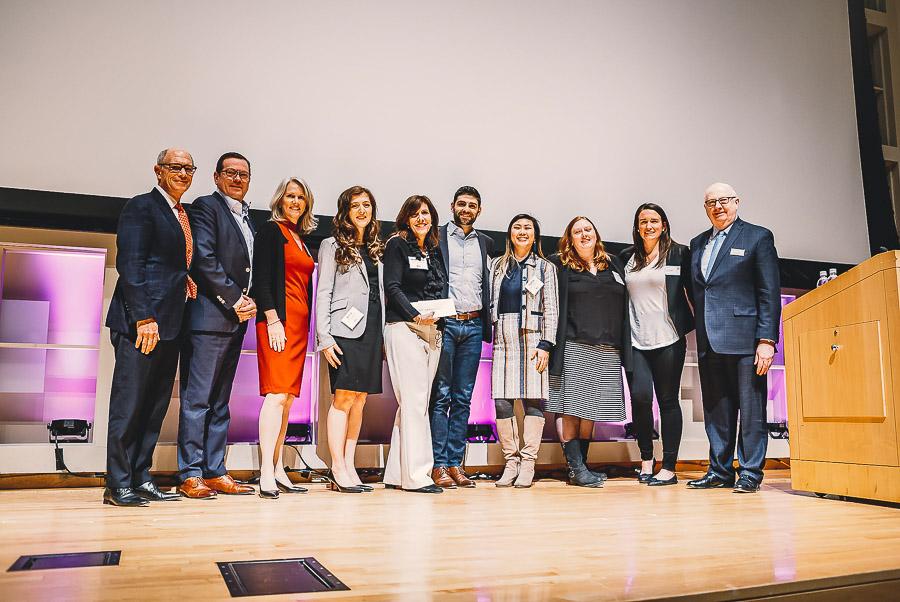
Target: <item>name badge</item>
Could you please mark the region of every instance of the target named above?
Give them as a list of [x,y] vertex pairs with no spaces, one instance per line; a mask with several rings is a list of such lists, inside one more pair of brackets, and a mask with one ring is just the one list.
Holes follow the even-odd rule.
[[355,307],[351,307],[345,314],[341,321],[348,328],[352,330],[360,321],[364,314],[359,310]]
[[427,256],[420,259],[415,257],[409,256],[409,263],[410,269],[417,269],[428,270]]
[[732,248],[730,252],[731,255],[738,256],[744,256],[745,254],[745,250],[743,249]]
[[624,283],[621,277],[616,271],[612,271],[612,275],[617,283],[624,286]]
[[537,295],[539,293],[545,284],[536,277],[532,277],[525,285],[526,291],[533,296]]
[[680,276],[681,272],[681,266],[664,266],[664,274],[667,276]]

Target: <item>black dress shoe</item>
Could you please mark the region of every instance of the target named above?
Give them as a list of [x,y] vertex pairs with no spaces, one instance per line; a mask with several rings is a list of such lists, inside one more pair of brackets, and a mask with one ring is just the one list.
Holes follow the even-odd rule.
[[648,486],[662,486],[673,485],[677,484],[677,476],[673,474],[672,478],[666,479],[659,479],[653,476],[647,483]]
[[707,473],[705,476],[699,479],[690,481],[686,484],[688,488],[697,489],[725,488],[734,486],[734,481],[720,479],[713,474]]
[[341,493],[361,493],[365,491],[357,486],[343,486],[331,479],[327,487],[333,491],[337,491]]
[[443,492],[443,488],[437,485],[431,484],[433,485],[427,485],[423,487],[416,489],[405,489],[404,491],[423,493],[435,494]]
[[642,484],[648,484],[652,480],[655,467],[655,458],[651,458],[652,463],[650,473],[644,473],[638,470],[638,482]]
[[116,506],[148,506],[147,500],[135,494],[134,490],[129,487],[124,488],[106,488],[103,495],[103,503]]
[[759,491],[760,485],[748,477],[742,475],[733,486],[733,491],[736,493],[755,493]]
[[133,488],[134,493],[144,499],[151,501],[180,501],[181,497],[181,493],[168,493],[162,492],[152,480],[151,480],[138,486]]
[[276,480],[276,485],[279,490],[286,493],[306,493],[308,490],[304,487],[284,484]]
[[368,485],[364,484],[360,484],[356,486],[365,492],[369,492],[374,491],[374,488]]
[[273,499],[277,499],[280,495],[278,490],[270,491],[265,490],[260,487],[258,491],[258,496],[262,498]]

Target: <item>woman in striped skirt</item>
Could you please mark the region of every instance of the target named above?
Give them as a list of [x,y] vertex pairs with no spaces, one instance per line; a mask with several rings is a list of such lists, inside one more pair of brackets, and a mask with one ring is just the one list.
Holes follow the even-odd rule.
[[559,243],[559,253],[548,259],[557,267],[560,317],[549,369],[550,391],[546,411],[556,413],[556,428],[567,462],[569,484],[590,487],[601,487],[607,476],[589,471],[585,463],[595,421],[612,422],[625,420],[622,367],[630,368],[631,348],[630,325],[626,311],[627,299],[624,269],[619,258],[607,254],[594,225],[588,218],[579,216],[570,221]]
[[[541,251],[539,222],[530,215],[521,214],[514,217],[508,227],[505,254],[491,261],[491,317],[494,327],[492,371],[492,394],[495,400],[497,432],[506,461],[503,474],[495,484],[499,487],[531,487],[535,463],[539,449],[544,425],[542,401],[548,398],[549,384],[546,368],[557,328],[558,314],[557,280],[555,267],[544,259]],[[520,398],[524,406],[523,445],[519,451],[519,439],[512,403]]]

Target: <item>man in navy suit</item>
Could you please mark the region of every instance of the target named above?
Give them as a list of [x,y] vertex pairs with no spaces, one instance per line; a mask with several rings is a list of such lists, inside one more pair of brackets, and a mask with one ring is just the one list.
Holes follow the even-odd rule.
[[432,393],[430,416],[434,462],[432,478],[437,485],[447,488],[476,486],[462,468],[465,452],[471,399],[480,362],[483,341],[491,342],[491,335],[488,263],[494,242],[486,235],[473,229],[473,224],[482,211],[480,193],[472,186],[462,186],[455,194],[451,207],[453,222],[439,228],[439,245],[448,279],[442,296],[454,299],[457,315],[446,318],[441,355]]
[[154,170],[159,184],[148,193],[133,197],[124,207],[118,221],[116,266],[118,278],[106,320],[116,357],[109,407],[106,486],[103,503],[121,506],[144,506],[149,501],[178,500],[179,495],[160,492],[150,476],[153,454],[171,397],[182,338],[182,323],[186,302],[196,295],[196,287],[188,274],[194,248],[188,219],[180,200],[191,184],[195,168],[191,155],[182,149],[168,149],[160,152]]
[[[763,475],[768,436],[766,425],[767,373],[772,363],[778,338],[781,307],[778,259],[772,232],[765,228],[748,223],[736,217],[740,200],[732,186],[717,182],[706,190],[704,205],[713,227],[691,240],[691,299],[695,312],[701,389],[706,430],[710,445],[710,466],[705,477],[688,482],[687,487],[697,489],[732,487],[737,494],[758,492]],[[733,461],[736,444],[739,465],[736,482]],[[740,431],[736,426],[740,414]]]
[[186,334],[181,356],[181,401],[178,440],[179,489],[187,498],[213,499],[217,492],[229,494],[251,494],[253,487],[236,483],[226,470],[224,461],[230,416],[229,400],[248,320],[256,315],[256,305],[247,295],[250,285],[254,231],[249,218],[249,206],[244,200],[250,181],[250,162],[238,153],[230,152],[220,156],[213,178],[217,188],[211,195],[198,197],[191,205],[189,213],[196,243],[196,254],[191,272],[198,285],[198,299],[190,305],[186,325]]

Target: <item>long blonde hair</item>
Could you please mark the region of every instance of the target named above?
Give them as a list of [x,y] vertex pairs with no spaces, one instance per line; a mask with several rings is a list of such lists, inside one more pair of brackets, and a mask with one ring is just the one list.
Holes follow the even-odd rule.
[[302,190],[307,203],[303,214],[298,221],[297,228],[298,234],[304,235],[314,230],[317,225],[317,219],[313,216],[314,197],[307,183],[301,177],[288,177],[281,181],[275,192],[270,203],[271,216],[269,220],[276,221],[287,221],[282,210],[282,201],[286,193],[287,188],[292,182],[297,184]]

